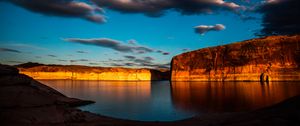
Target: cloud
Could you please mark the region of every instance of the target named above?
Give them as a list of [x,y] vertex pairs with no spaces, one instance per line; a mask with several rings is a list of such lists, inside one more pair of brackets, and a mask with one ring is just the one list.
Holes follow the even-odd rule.
[[85,51],[79,51],[81,50],[75,52],[83,54],[89,53]]
[[188,48],[183,48],[182,51],[185,52],[191,50]]
[[88,62],[90,60],[86,59],[79,59],[75,60],[70,60],[70,62]]
[[149,53],[154,51],[153,49],[143,46],[134,45],[124,44],[123,42],[116,40],[105,38],[88,39],[72,38],[63,39],[65,40],[65,41],[78,43],[88,45],[92,45],[101,47],[108,48],[121,52],[126,53],[140,53],[138,54],[145,53]]
[[103,12],[101,8],[82,2],[75,0],[1,0],[4,1],[10,2],[16,5],[26,9],[30,11],[50,16],[70,17],[86,19],[87,20],[98,23],[102,23],[106,21],[103,15],[100,14],[103,13]]
[[158,63],[154,62],[155,60],[156,59],[150,56],[140,57],[133,56],[131,55],[127,55],[123,57],[126,59],[120,60],[121,59],[117,60],[109,59],[109,61],[101,61],[105,64],[109,66],[126,67],[134,67],[151,68],[155,68],[153,69],[162,68],[169,68],[170,66],[170,64],[168,63],[166,64],[162,63]]
[[53,57],[58,57],[55,55],[48,55],[46,56]]
[[59,59],[56,61],[64,62],[68,62],[68,60]]
[[218,24],[214,25],[200,25],[195,27],[195,32],[200,34],[203,35],[207,32],[212,31],[220,31],[225,29],[225,26],[222,24]]
[[169,52],[165,52],[161,50],[158,50],[155,52],[160,53],[163,55],[169,55],[170,53]]
[[158,17],[163,15],[165,11],[170,10],[175,10],[181,13],[186,15],[197,14],[208,14],[213,13],[213,11],[223,10],[232,11],[236,12],[237,11],[243,7],[233,2],[226,2],[223,0],[90,0],[92,1],[96,4],[101,7],[103,7],[124,13],[141,13],[151,17]]
[[133,39],[126,41],[129,43],[127,44],[136,45],[137,43],[137,41]]
[[271,35],[276,34],[274,35],[280,34],[285,35],[296,34],[300,33],[300,17],[299,19],[300,13],[300,1],[298,0],[267,0],[262,5],[258,7],[257,11],[262,14],[263,14],[262,24],[263,28],[261,30],[258,34],[263,35]]
[[124,56],[125,58],[129,60],[133,60],[137,58],[135,56],[131,56],[127,55],[128,56]]
[[20,53],[22,52],[14,49],[4,48],[0,48],[0,52],[11,52],[16,53]]
[[98,63],[89,63],[89,65],[101,65]]
[[37,50],[48,50],[48,49],[41,47],[39,47],[34,45],[19,43],[14,43],[12,44],[2,44],[3,46],[7,46],[17,48],[29,48]]
[[145,56],[147,57],[144,57],[144,60],[152,61],[156,59],[154,58],[149,56]]
[[164,52],[161,54],[166,55],[170,55],[170,53],[168,52]]

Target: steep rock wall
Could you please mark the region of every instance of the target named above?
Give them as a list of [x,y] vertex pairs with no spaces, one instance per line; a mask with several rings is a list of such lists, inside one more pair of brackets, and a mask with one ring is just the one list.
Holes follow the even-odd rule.
[[244,41],[236,43],[214,47],[206,48],[181,54],[174,57],[173,56],[171,70],[171,80],[174,81],[261,81],[300,81],[300,35],[293,36],[272,36]]
[[140,69],[118,68],[108,68],[98,67],[76,66],[52,66],[40,65],[42,66],[38,66],[29,68],[19,68],[20,72],[21,73],[29,76],[34,78],[35,79],[62,79],[83,80],[106,80],[127,81],[141,81],[158,80],[162,80],[169,79],[167,73],[169,72],[164,72],[156,70],[146,69]]

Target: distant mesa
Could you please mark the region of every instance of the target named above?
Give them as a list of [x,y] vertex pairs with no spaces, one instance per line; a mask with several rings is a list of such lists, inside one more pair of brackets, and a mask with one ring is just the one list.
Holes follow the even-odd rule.
[[35,79],[60,79],[83,80],[106,80],[129,81],[139,81],[162,80],[169,80],[170,78],[170,71],[168,70],[159,70],[143,68],[137,69],[130,68],[112,67],[95,67],[76,65],[53,65],[55,64],[47,65],[42,64],[38,63],[33,63],[31,62],[22,64],[15,66],[19,69],[20,73],[27,75]]

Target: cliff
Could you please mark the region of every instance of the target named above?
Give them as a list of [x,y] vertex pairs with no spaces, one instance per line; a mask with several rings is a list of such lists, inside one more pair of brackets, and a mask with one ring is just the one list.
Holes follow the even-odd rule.
[[169,71],[163,71],[148,69],[141,69],[119,68],[97,67],[82,66],[76,65],[47,65],[39,64],[35,65],[34,63],[26,63],[28,64],[23,64],[16,66],[20,71],[20,73],[27,75],[35,79],[62,79],[83,80],[106,80],[127,81],[139,81],[160,80],[165,80],[169,79]]
[[207,48],[197,50],[181,54],[174,57],[173,56],[171,70],[171,80],[174,81],[264,81],[300,81],[300,35],[293,36],[272,36],[261,38],[248,40],[231,44]]

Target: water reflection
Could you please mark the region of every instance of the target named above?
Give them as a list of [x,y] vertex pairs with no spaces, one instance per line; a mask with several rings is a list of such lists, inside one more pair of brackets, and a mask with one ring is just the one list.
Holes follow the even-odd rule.
[[227,82],[223,83],[219,82],[173,82],[171,88],[172,100],[176,108],[188,111],[200,113],[215,112],[222,112],[245,111],[252,110],[268,106],[279,102],[287,98],[300,94],[300,84],[297,82],[274,82],[270,84],[261,84],[258,82]]
[[67,96],[96,101],[96,103],[91,105],[80,107],[80,109],[89,111],[103,115],[117,118],[137,120],[150,121],[170,121],[188,118],[197,114],[201,115],[206,113],[215,112],[248,111],[277,103],[287,98],[300,94],[300,85],[296,82],[282,83],[284,82],[273,83],[261,85],[260,83],[252,82],[230,82],[224,83],[210,82],[172,82],[172,85],[167,81],[156,81],[152,82],[148,81],[83,81],[61,80],[39,80],[43,83],[67,95]]
[[60,80],[39,80],[43,83],[58,90],[59,91],[67,95],[67,96],[96,101],[96,103],[91,105],[80,107],[80,109],[89,111],[103,115],[113,117],[125,119],[139,120],[148,121],[169,121],[178,120],[191,117],[193,114],[189,112],[178,110],[173,106],[171,99],[170,85],[168,81],[157,81],[153,82],[147,81],[136,81],[138,82],[130,81],[82,81]]

